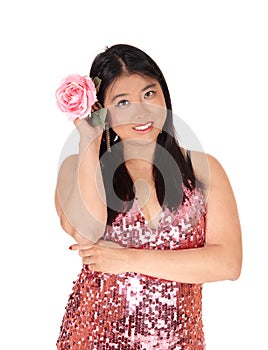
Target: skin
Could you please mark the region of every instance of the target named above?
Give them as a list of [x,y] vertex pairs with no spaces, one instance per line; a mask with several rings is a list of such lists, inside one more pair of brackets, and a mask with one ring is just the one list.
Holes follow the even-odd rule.
[[[68,201],[71,190],[67,190],[75,180],[74,175],[79,156],[71,156],[64,162],[60,171],[55,198],[56,207],[63,229],[74,237],[77,243],[71,246],[71,250],[78,251],[83,263],[88,264],[91,270],[110,273],[134,272],[164,279],[187,283],[202,283],[223,280],[235,280],[240,276],[242,261],[242,245],[241,230],[235,198],[228,177],[219,161],[210,155],[197,152],[191,152],[192,161],[195,173],[200,180],[207,184],[207,192],[206,242],[205,247],[195,249],[175,250],[144,250],[123,248],[105,241],[94,243],[79,234],[70,223],[64,215],[64,206]],[[150,78],[138,75],[124,75],[115,81],[107,91],[104,105],[110,109],[110,123],[123,142],[123,148],[126,165],[133,179],[140,206],[146,219],[152,227],[157,226],[161,209],[157,199],[152,179],[152,160],[156,139],[164,123],[164,114],[159,117],[157,122],[148,111],[149,106],[158,106],[159,111],[165,109],[165,101],[162,91],[158,82]],[[83,122],[75,123],[80,130],[82,141],[88,138],[90,133],[96,138],[83,153],[84,173],[80,171],[81,190],[84,191],[84,198],[89,210],[96,210],[94,215],[98,217],[99,222],[106,222],[104,201],[98,202],[94,196],[87,195],[88,177],[92,172],[86,170],[88,165],[92,167],[92,158],[97,170],[97,158],[91,154],[97,154],[100,141],[97,135],[97,130],[86,130],[81,126],[85,126]],[[149,121],[153,121],[153,126],[147,132],[140,134],[134,127],[145,124]],[[133,114],[129,113],[129,120],[120,122],[120,113],[127,108],[133,108]],[[140,108],[138,114],[134,107]],[[94,197],[94,206],[91,204]],[[143,151],[146,144],[146,152]]]

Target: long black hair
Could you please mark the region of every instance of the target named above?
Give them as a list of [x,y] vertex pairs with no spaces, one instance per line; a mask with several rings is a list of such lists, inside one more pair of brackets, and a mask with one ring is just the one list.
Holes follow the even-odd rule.
[[[174,127],[171,100],[169,90],[163,74],[154,60],[143,51],[133,46],[124,44],[118,44],[105,49],[105,51],[97,55],[92,64],[89,76],[92,78],[97,77],[101,79],[101,83],[97,95],[98,101],[104,106],[105,95],[108,87],[113,83],[115,79],[125,74],[138,74],[156,79],[160,84],[165,100],[167,115],[162,132],[158,135],[153,164],[153,175],[158,201],[161,206],[165,205],[171,210],[177,208],[185,199],[185,192],[183,189],[183,185],[190,190],[194,189],[198,182],[195,176],[189,157],[183,154],[179,145]],[[125,166],[120,138],[117,138],[112,128],[110,128],[110,141],[112,150],[111,154],[107,152],[106,138],[103,134],[99,155],[106,194],[108,215],[107,224],[111,224],[119,212],[127,211],[132,205],[135,195],[133,188],[133,182]]]

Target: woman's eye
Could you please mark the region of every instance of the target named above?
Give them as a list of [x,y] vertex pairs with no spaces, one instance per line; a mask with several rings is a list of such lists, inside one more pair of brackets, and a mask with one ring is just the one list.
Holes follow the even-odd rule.
[[127,100],[123,100],[119,101],[116,105],[117,107],[121,107],[125,106],[129,104],[129,101]]
[[149,98],[155,95],[156,93],[157,92],[152,90],[147,92],[146,92],[144,96],[145,98]]

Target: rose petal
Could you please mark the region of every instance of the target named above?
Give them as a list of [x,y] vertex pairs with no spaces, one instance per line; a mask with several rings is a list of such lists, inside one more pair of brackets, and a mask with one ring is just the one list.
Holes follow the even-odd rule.
[[56,98],[59,109],[67,114],[69,120],[73,120],[77,118],[77,117],[81,119],[86,117],[90,113],[92,105],[97,101],[96,90],[95,86],[92,80],[88,76],[83,77],[79,75],[75,74],[71,74],[65,78],[62,82],[61,86],[57,89],[56,94]]

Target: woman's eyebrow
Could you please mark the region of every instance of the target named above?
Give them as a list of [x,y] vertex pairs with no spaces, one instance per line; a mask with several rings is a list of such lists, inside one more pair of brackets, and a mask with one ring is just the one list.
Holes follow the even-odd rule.
[[150,88],[156,87],[158,85],[155,83],[153,83],[146,86],[146,87],[141,90],[143,92]]
[[112,102],[114,102],[117,98],[129,95],[127,93],[123,93],[121,94],[116,95],[112,98]]
[[[116,95],[112,98],[112,102],[114,102],[117,98],[122,97],[129,95],[128,93],[123,93],[121,94]],[[141,91],[143,92],[150,88],[156,87],[157,84],[153,83],[151,84],[150,84],[144,87]]]

